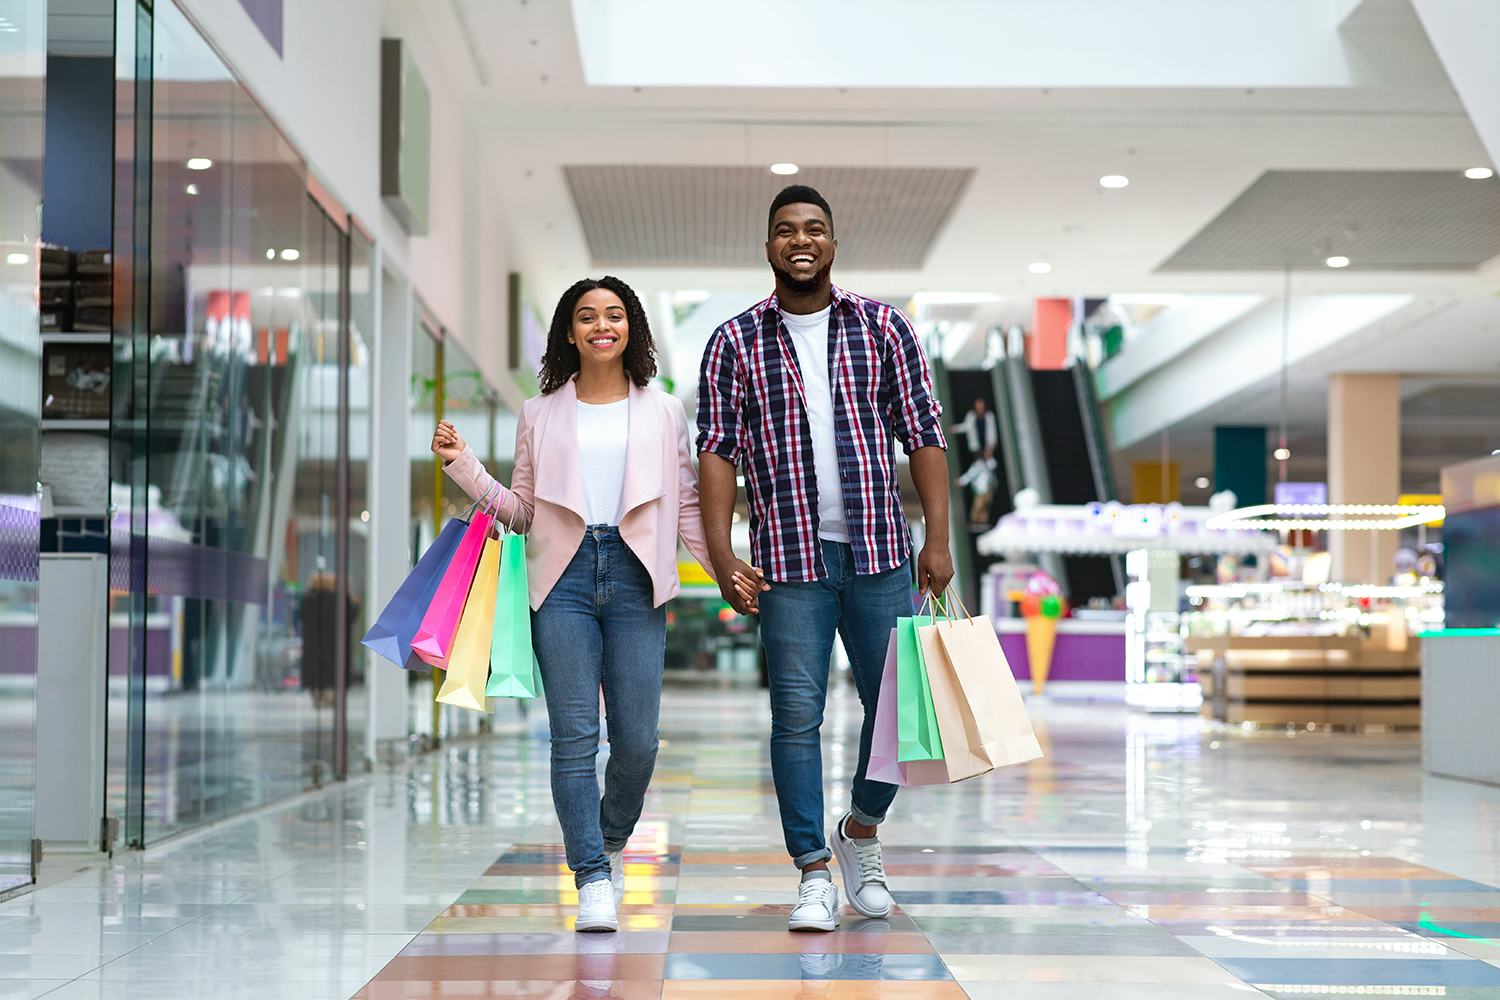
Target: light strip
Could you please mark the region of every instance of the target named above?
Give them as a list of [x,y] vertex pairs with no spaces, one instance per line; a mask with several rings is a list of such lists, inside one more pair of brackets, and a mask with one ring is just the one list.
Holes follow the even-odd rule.
[[1399,530],[1441,520],[1446,515],[1443,505],[1299,504],[1262,504],[1235,509],[1209,518],[1205,523],[1205,528],[1217,530],[1237,529],[1330,531],[1335,530]]

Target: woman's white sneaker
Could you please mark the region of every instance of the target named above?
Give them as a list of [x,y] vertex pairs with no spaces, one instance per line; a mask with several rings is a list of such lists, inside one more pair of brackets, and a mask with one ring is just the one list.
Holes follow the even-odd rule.
[[838,925],[838,891],[829,872],[820,870],[804,874],[798,893],[798,898],[789,918],[789,931],[834,931]]
[[624,864],[623,857],[624,847],[618,851],[606,853],[611,867],[611,884],[613,889],[614,899],[617,908],[622,903],[624,892],[623,872]]
[[579,932],[612,932],[618,929],[617,912],[612,884],[607,880],[597,880],[584,884],[579,890],[578,915],[575,928]]
[[832,846],[842,875],[850,904],[862,915],[869,918],[885,918],[890,914],[893,902],[887,887],[879,838],[853,839],[845,834],[845,825],[850,818],[847,813],[837,824]]

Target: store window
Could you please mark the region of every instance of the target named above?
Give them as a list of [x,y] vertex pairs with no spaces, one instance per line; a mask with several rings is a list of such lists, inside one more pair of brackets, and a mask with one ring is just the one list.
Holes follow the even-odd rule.
[[38,642],[37,614],[40,523],[38,488],[41,391],[38,292],[45,85],[45,4],[37,0],[21,0],[3,5],[9,29],[0,33],[0,222],[0,892],[31,881],[35,707]]

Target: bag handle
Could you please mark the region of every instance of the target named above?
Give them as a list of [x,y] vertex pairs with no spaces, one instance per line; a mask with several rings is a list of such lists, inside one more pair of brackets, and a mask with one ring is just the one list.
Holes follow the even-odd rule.
[[[974,626],[976,620],[966,606],[958,590],[950,581],[944,591],[943,596],[940,600],[945,609],[945,617],[950,624],[956,624],[962,620]],[[951,606],[947,603],[950,596],[952,600],[957,602],[959,608],[962,612],[962,618],[950,613],[946,613],[946,609]]]
[[[495,482],[484,494],[474,500],[468,507],[461,516],[461,520],[468,521],[480,506],[482,504],[489,499],[492,493],[499,487],[499,483]],[[485,505],[485,511],[487,512],[491,509],[489,505]]]

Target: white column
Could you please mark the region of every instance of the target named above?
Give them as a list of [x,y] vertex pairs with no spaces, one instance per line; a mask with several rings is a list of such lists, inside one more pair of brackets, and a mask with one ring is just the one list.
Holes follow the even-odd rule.
[[[412,352],[412,332],[415,326],[414,307],[409,281],[380,267],[376,293],[377,332],[373,397],[371,401],[370,506],[371,588],[377,609],[384,606],[411,568],[410,540],[409,395]],[[366,754],[377,763],[393,751],[404,752],[407,735],[407,679],[403,671],[367,652],[367,685],[369,704]]]
[[[1400,376],[1387,374],[1338,374],[1330,376],[1328,399],[1328,482],[1330,503],[1395,504],[1400,491]],[[1332,557],[1331,578],[1336,581],[1358,583],[1385,583],[1392,574],[1397,543],[1396,532],[1337,531],[1329,533],[1329,550]]]

